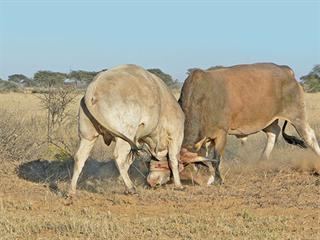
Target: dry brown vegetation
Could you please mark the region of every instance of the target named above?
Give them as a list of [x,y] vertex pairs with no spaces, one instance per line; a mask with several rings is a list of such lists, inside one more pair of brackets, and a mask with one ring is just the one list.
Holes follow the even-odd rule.
[[[320,239],[320,168],[313,154],[284,143],[281,136],[270,161],[263,163],[256,161],[265,143],[265,137],[262,133],[249,137],[248,142],[243,148],[233,136],[229,138],[225,159],[222,165],[224,185],[207,187],[194,185],[190,182],[185,182],[186,191],[174,191],[171,184],[154,190],[145,188],[144,179],[147,169],[143,163],[136,161],[135,166],[131,168],[131,175],[138,186],[139,196],[127,196],[123,194],[124,188],[113,162],[107,160],[111,159],[113,146],[105,147],[101,141],[96,145],[80,179],[78,195],[72,200],[64,198],[72,168],[72,160],[60,149],[46,143],[46,114],[41,105],[38,97],[32,94],[12,93],[0,95],[0,239],[190,239]],[[77,133],[76,113],[80,97],[76,101],[68,111],[70,117],[57,133],[57,138],[67,143],[71,151],[75,151],[78,142]],[[306,94],[307,106],[310,123],[320,138],[320,94]]]

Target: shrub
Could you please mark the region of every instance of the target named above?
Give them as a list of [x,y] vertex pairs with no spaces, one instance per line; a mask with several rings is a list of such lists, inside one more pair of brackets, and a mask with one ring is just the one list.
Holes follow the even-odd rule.
[[1,118],[0,119],[0,158],[3,160],[25,160],[37,158],[40,156],[43,151],[43,144],[45,137],[42,133],[43,126],[45,125],[45,122],[38,118],[34,117],[21,117],[21,112],[17,111],[10,111],[6,109],[1,108],[0,111]]
[[22,92],[22,90],[15,82],[11,82],[2,80],[0,80],[0,92],[4,93],[5,92]]
[[174,81],[171,76],[171,75],[168,74],[163,72],[162,70],[155,68],[157,69],[148,69],[148,71],[155,75],[164,81],[169,87],[173,87],[177,85],[177,81]]
[[309,74],[302,77],[301,76],[302,84],[306,92],[319,92],[320,90],[320,65],[315,65],[312,70]]

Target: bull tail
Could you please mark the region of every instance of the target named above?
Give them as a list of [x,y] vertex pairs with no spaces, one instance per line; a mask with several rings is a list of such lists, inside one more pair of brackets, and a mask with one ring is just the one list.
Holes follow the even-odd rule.
[[94,118],[93,119],[104,128],[110,132],[110,134],[114,136],[114,137],[118,137],[129,143],[130,147],[131,147],[131,151],[133,154],[137,154],[140,150],[145,151],[147,150],[138,147],[135,142],[120,132],[114,129],[110,128],[110,126],[106,126],[106,125],[103,120],[100,116],[100,114],[96,113],[92,107],[92,103],[94,103],[94,99],[90,99],[89,101],[92,100],[91,103],[86,101],[85,97],[83,97],[80,102],[81,106],[84,110],[84,112],[85,112],[91,115],[90,119]]
[[307,146],[303,140],[301,140],[294,136],[289,135],[285,133],[285,129],[287,125],[288,121],[286,120],[284,123],[283,127],[282,128],[282,135],[285,141],[290,144],[295,145],[301,148],[307,148]]

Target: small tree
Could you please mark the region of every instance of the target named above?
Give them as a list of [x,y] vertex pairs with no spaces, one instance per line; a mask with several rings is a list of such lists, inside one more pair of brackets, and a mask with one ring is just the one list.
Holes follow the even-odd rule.
[[24,84],[25,87],[35,87],[39,86],[39,83],[38,82],[33,80],[34,79],[29,79],[25,81]]
[[87,82],[85,83],[89,84],[97,74],[97,72],[92,71],[88,71],[78,70],[76,71],[72,71],[68,74],[68,78],[76,80],[82,82]]
[[164,81],[168,86],[172,86],[176,85],[176,81],[173,80],[171,76],[171,75],[168,74],[163,72],[163,71],[157,68],[153,69],[148,69],[148,71],[154,74]]
[[306,92],[319,92],[320,90],[320,64],[316,65],[315,65],[310,73],[302,77],[301,76],[302,84]]
[[22,81],[26,81],[30,79],[29,78],[22,74],[14,74],[9,76],[8,77],[8,81],[19,83]]
[[58,72],[46,71],[39,71],[34,74],[34,81],[36,81],[40,86],[49,87],[58,86],[62,86],[64,81],[67,77],[67,74]]
[[[68,150],[69,154],[71,154],[70,150],[64,142],[58,141],[54,138],[55,133],[68,117],[67,110],[70,104],[72,104],[75,99],[77,95],[73,88],[54,88],[50,87],[47,92],[43,93],[39,97],[42,105],[47,111],[47,143],[52,144],[59,148],[64,150],[64,151]],[[59,146],[63,145],[63,147]]]
[[0,92],[18,92],[22,91],[22,90],[17,83],[13,82],[6,81],[2,80],[0,80]]

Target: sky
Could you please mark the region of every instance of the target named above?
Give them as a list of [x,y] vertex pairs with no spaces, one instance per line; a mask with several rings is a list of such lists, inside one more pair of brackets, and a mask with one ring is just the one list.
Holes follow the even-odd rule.
[[188,69],[193,67],[206,68],[217,65],[229,66],[244,63],[267,62],[288,65],[295,71],[297,78],[310,72],[313,66],[320,63],[320,1],[296,0],[268,0],[190,1],[167,0],[159,1],[104,1],[36,0],[0,0],[0,78],[7,79],[8,75],[19,73],[32,77],[37,70],[46,70],[68,72],[72,70],[80,70],[97,71],[122,64],[131,63],[147,68],[160,68],[180,81],[184,81]]

